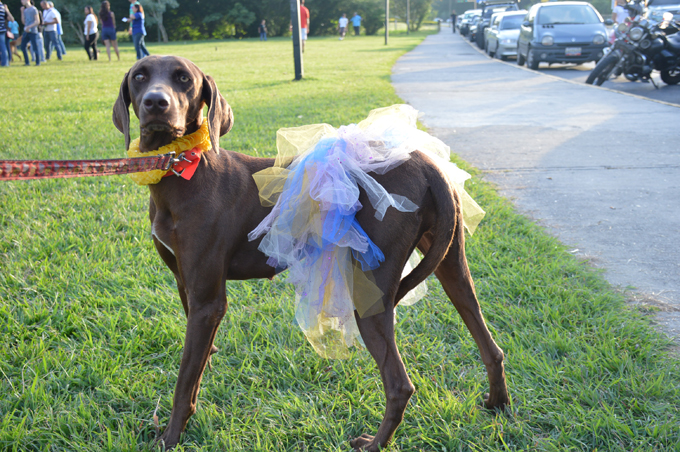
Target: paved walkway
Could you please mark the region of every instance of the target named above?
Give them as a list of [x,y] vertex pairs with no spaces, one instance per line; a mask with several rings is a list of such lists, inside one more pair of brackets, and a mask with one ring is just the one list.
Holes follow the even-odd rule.
[[680,125],[680,108],[563,80],[488,58],[480,54],[459,36],[445,29],[439,34],[430,36],[419,46],[399,59],[393,70],[392,81],[399,96],[423,113],[421,121],[465,160],[484,171],[486,179],[498,185],[501,194],[514,200],[519,210],[533,218],[573,249],[573,253],[588,258],[595,265],[606,269],[605,277],[612,283],[623,288],[636,287],[629,294],[635,300],[662,308],[657,320],[668,333],[680,339]]

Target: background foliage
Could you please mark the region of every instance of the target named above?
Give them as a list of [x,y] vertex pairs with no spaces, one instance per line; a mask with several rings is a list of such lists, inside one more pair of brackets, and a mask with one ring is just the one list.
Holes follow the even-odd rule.
[[[176,0],[140,0],[146,11],[147,41],[180,41],[253,37],[258,36],[258,26],[262,20],[266,20],[269,36],[285,36],[289,33],[290,15],[290,0],[188,0],[180,2]],[[337,31],[338,18],[345,12],[349,18],[357,11],[362,17],[362,34],[375,35],[384,25],[384,0],[307,0],[306,4],[311,13],[310,36],[333,34]],[[450,15],[449,6],[460,14],[474,7],[474,3],[449,0],[410,0],[411,10],[411,30],[418,30],[424,21],[437,18],[447,19]],[[65,41],[74,43],[81,42],[84,17],[83,6],[90,5],[99,10],[99,0],[53,0],[57,9],[61,11],[64,19]],[[124,31],[129,27],[119,19],[128,15],[129,3],[124,0],[110,0],[112,10],[116,13],[118,31]],[[390,17],[405,23],[407,0],[390,0]],[[592,4],[605,16],[611,13],[610,0],[591,0]],[[15,15],[19,16],[20,0],[7,0],[7,4]],[[520,0],[520,7],[527,8],[541,0]]]
[[[290,17],[290,0],[189,0],[185,1],[169,0],[140,0],[146,11],[147,41],[176,41],[254,37],[258,36],[258,24],[266,19],[269,36],[284,36],[289,33]],[[362,33],[370,35],[377,33],[384,23],[384,0],[307,0],[306,5],[311,11],[310,35],[315,36],[337,33],[338,18],[345,12],[349,18],[356,12],[362,16]],[[53,0],[55,6],[62,14],[66,42],[76,43],[81,42],[84,17],[84,7],[90,5],[98,12],[99,0]],[[412,29],[417,31],[424,20],[430,18],[432,0],[411,0]],[[117,18],[117,31],[125,31],[129,26],[120,20],[128,16],[129,2],[125,0],[109,0]],[[398,16],[400,21],[405,21],[406,0],[391,0],[391,17]],[[20,18],[20,0],[7,0],[10,11]]]

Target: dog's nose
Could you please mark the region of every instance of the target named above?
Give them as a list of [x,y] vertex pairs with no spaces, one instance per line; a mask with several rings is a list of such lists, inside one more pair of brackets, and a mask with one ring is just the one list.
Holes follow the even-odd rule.
[[162,91],[152,91],[146,93],[143,98],[142,102],[145,109],[148,113],[163,113],[169,108],[170,104],[170,96]]

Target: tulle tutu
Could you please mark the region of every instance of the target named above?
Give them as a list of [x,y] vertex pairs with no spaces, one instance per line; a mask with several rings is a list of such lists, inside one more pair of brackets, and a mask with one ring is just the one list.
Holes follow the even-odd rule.
[[[346,357],[350,346],[362,343],[354,315],[355,309],[361,318],[383,312],[382,293],[375,283],[370,273],[384,261],[384,254],[370,239],[355,219],[355,215],[363,207],[359,201],[359,186],[365,191],[378,219],[382,220],[388,207],[392,207],[402,212],[413,212],[419,207],[405,197],[389,193],[367,173],[383,174],[409,159],[412,151],[426,152],[447,175],[461,197],[465,227],[472,233],[485,213],[465,191],[462,184],[471,176],[450,162],[450,149],[443,142],[416,128],[417,111],[406,104],[372,110],[365,121],[336,129],[326,123],[279,130],[277,134],[278,153],[274,166],[254,174],[263,206],[273,206],[272,212],[248,235],[251,241],[264,236],[258,248],[268,256],[268,265],[289,270],[288,281],[296,286],[296,320],[315,350],[322,356],[332,358]],[[411,291],[400,304],[413,304],[426,294],[425,282]],[[420,260],[415,252],[403,272],[407,274]]]

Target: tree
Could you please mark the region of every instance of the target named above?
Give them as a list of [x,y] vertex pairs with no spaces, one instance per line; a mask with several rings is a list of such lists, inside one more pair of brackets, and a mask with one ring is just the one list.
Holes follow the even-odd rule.
[[[83,24],[85,17],[84,10],[85,6],[91,5],[92,1],[90,0],[67,0],[69,1],[59,2],[59,6],[55,1],[55,7],[62,13],[62,28],[66,34],[68,26],[83,46],[85,42]],[[94,14],[98,14],[96,10]]]
[[[428,16],[431,12],[433,0],[410,0],[410,31],[418,31],[422,23]],[[407,0],[392,0],[390,8],[394,11],[394,15],[403,18],[407,17],[406,9],[407,5]]]
[[385,0],[356,0],[352,3],[354,8],[352,12],[357,11],[362,18],[362,24],[367,35],[374,35],[383,27],[385,19]]
[[226,17],[229,23],[233,24],[235,31],[234,35],[241,37],[247,35],[247,27],[256,20],[256,15],[241,4],[237,2],[234,5],[227,14]]
[[177,8],[180,4],[175,0],[140,0],[140,2],[144,8],[146,13],[150,18],[146,18],[149,24],[156,24],[163,42],[168,43],[168,35],[164,26],[163,20],[163,16],[167,8]]

